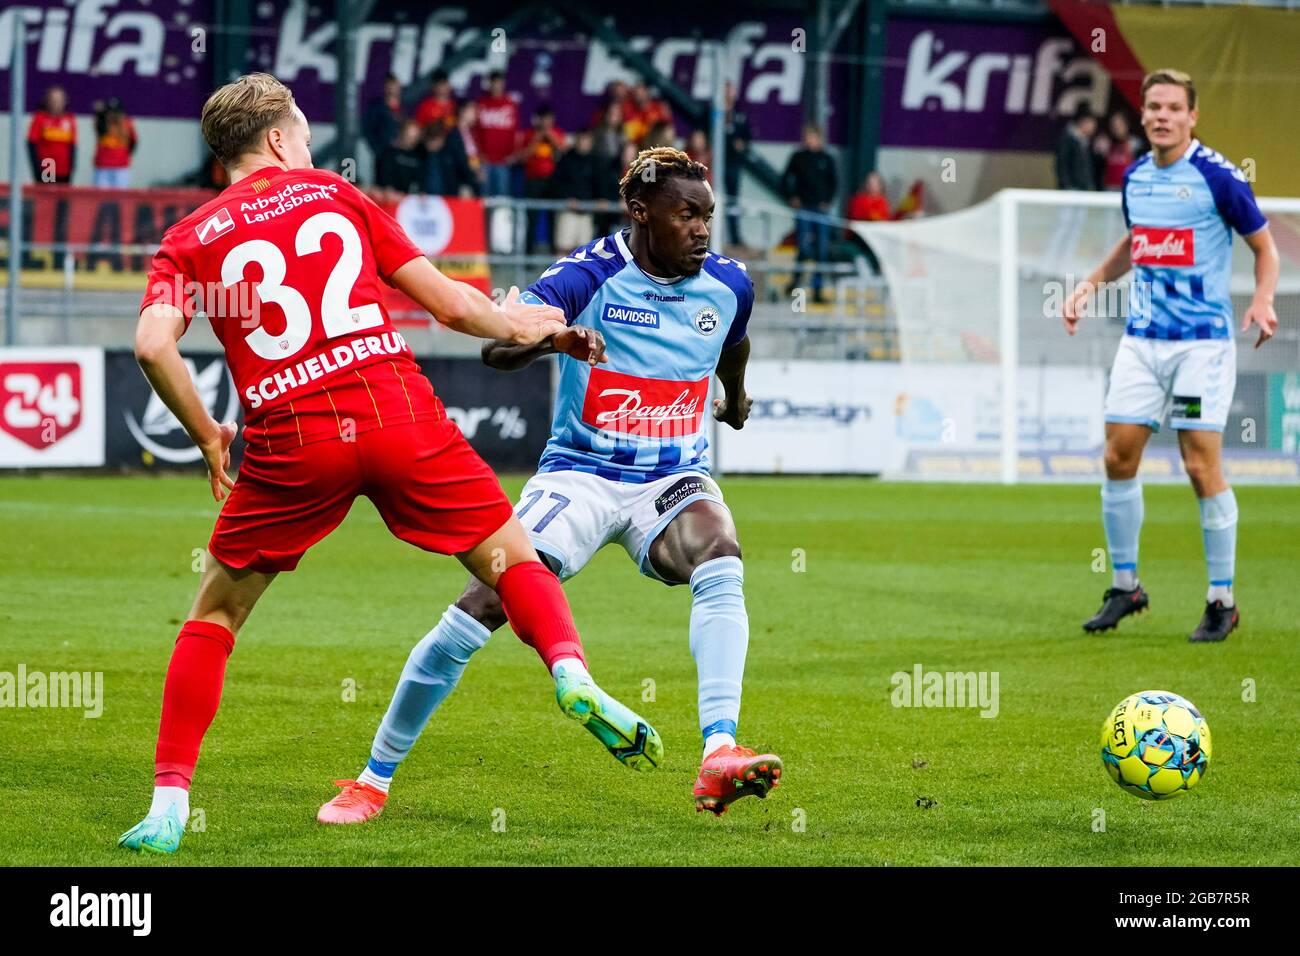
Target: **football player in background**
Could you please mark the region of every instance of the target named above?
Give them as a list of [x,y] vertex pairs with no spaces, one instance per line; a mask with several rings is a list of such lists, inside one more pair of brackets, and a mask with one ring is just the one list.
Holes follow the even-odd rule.
[[[753,401],[745,394],[744,374],[750,350],[747,329],[754,289],[743,264],[708,251],[714,200],[705,167],[677,149],[643,149],[621,179],[620,191],[632,222],[630,228],[596,239],[559,260],[525,291],[519,301],[558,307],[571,327],[599,332],[604,356],[563,355],[552,432],[536,473],[525,485],[517,511],[538,553],[561,581],[574,577],[605,544],[619,543],[644,575],[668,585],[688,584],[693,595],[688,641],[696,662],[703,761],[694,789],[695,807],[721,815],[732,801],[750,794],[762,797],[779,782],[783,767],[778,756],[737,746],[736,734],[749,632],[743,592],[743,568],[735,524],[709,469],[704,419],[711,377],[715,371],[725,393],[711,405],[714,418],[737,430],[743,427]],[[411,653],[360,778],[373,786],[371,806],[325,804],[317,817],[324,823],[360,823],[381,811],[394,772],[435,710],[456,685],[470,657],[508,619],[495,592],[475,579]],[[501,340],[484,345],[483,360],[495,369],[516,370],[555,350],[551,343],[523,344]],[[622,746],[635,751],[642,742],[628,739]]]
[[1126,328],[1112,370],[1106,402],[1105,481],[1101,491],[1103,523],[1114,576],[1100,609],[1083,627],[1090,633],[1114,628],[1125,616],[1148,608],[1149,598],[1137,575],[1139,535],[1143,519],[1142,488],[1137,474],[1145,444],[1170,412],[1184,464],[1199,503],[1209,583],[1204,614],[1189,639],[1194,642],[1223,641],[1241,620],[1233,592],[1238,507],[1221,467],[1222,439],[1236,382],[1234,315],[1230,295],[1232,232],[1240,233],[1255,256],[1255,292],[1241,322],[1241,331],[1258,326],[1257,348],[1275,333],[1277,322],[1273,302],[1280,267],[1277,249],[1244,175],[1223,156],[1192,137],[1198,116],[1195,87],[1190,76],[1172,69],[1148,74],[1142,85],[1142,123],[1152,149],[1125,172],[1122,199],[1127,232],[1099,267],[1078,286],[1063,307],[1063,321],[1071,336],[1098,283],[1115,281],[1134,268]]
[[[567,716],[642,739],[648,765],[656,763],[660,739],[650,726],[599,690],[586,671],[581,644],[561,587],[542,563],[496,478],[451,420],[383,307],[382,280],[398,288],[452,330],[526,347],[546,343],[588,351],[583,335],[567,329],[561,309],[537,302],[520,302],[513,288],[504,305],[439,273],[389,216],[343,177],[311,166],[309,126],[288,88],[268,74],[251,74],[217,90],[202,108],[201,127],[209,147],[230,174],[231,186],[168,230],[154,259],[136,333],[136,357],[154,389],[204,454],[214,499],[228,498],[216,522],[198,595],[174,645],[163,694],[153,801],[144,819],[118,840],[129,850],[175,852],[189,815],[188,793],[203,738],[217,711],[228,656],[249,613],[279,572],[293,570],[307,550],[338,526],[359,494],[369,497],[394,535],[429,552],[454,555],[498,598],[513,629],[537,651],[555,679],[557,700]],[[177,345],[198,310],[209,315],[244,406],[246,450],[237,482],[226,473],[235,426],[214,421],[196,392]],[[355,781],[342,781],[343,798],[359,789]]]

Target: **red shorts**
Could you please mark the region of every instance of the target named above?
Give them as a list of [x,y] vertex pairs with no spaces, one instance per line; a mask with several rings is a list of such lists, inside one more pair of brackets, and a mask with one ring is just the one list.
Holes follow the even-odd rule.
[[470,550],[500,528],[512,515],[512,507],[494,473],[464,438],[454,422],[445,419],[360,431],[351,442],[335,439],[310,443],[287,454],[270,455],[247,449],[235,485],[218,517],[208,551],[228,567],[266,572],[293,570],[307,550],[340,524],[358,495],[370,498],[393,535],[427,551],[452,555]]

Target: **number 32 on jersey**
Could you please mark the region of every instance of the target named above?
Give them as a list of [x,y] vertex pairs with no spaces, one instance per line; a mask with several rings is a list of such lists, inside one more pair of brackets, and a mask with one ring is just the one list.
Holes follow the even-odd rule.
[[[297,289],[285,283],[288,265],[280,249],[268,240],[253,239],[233,247],[223,260],[221,268],[222,281],[227,288],[243,281],[248,265],[254,262],[261,267],[264,276],[253,286],[262,301],[280,306],[285,316],[285,331],[273,337],[260,325],[245,337],[248,347],[261,358],[274,361],[290,357],[300,351],[310,339],[312,330],[312,313],[307,301]],[[376,302],[352,308],[349,304],[350,295],[362,269],[362,248],[360,236],[352,222],[338,212],[321,212],[305,220],[296,232],[294,244],[297,256],[304,257],[322,252],[322,238],[329,233],[342,240],[342,252],[325,284],[320,305],[322,328],[327,339],[382,325],[384,318]]]

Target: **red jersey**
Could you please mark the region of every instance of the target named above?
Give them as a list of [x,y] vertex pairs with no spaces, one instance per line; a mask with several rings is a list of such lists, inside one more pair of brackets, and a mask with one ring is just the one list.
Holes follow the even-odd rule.
[[[552,140],[535,130],[528,133],[521,147],[524,153],[523,168],[525,180],[548,179],[554,172],[558,160],[557,145],[551,144]],[[564,149],[566,142],[566,136],[557,126],[551,126],[552,137],[560,149]]]
[[328,170],[266,168],[249,175],[171,227],[155,255],[142,308],[161,302],[182,309],[187,324],[198,310],[206,313],[221,343],[245,412],[245,438],[256,451],[282,454],[293,447],[385,426],[444,418],[440,403],[384,308],[381,281],[421,253],[394,220],[347,180]]
[[505,164],[514,152],[518,141],[519,107],[515,99],[509,93],[498,97],[485,94],[476,101],[477,122],[474,131],[482,162],[493,165]]
[[630,98],[624,104],[624,132],[631,141],[638,144],[660,123],[672,123],[673,117],[671,110],[663,100],[649,99],[643,107]]
[[852,195],[847,205],[846,218],[850,220],[861,221],[875,221],[890,220],[892,215],[887,198],[883,195],[875,195],[864,192],[859,192]]
[[33,115],[28,134],[28,141],[35,144],[38,165],[53,159],[54,175],[60,179],[67,179],[71,174],[72,148],[76,141],[76,121],[72,114],[66,112],[56,117],[44,111],[38,111]]
[[137,137],[131,118],[123,116],[119,121],[111,123],[106,131],[98,137],[94,162],[95,168],[124,168],[130,165],[132,152],[137,142]]
[[412,118],[424,129],[435,123],[441,123],[443,130],[448,130],[455,125],[456,111],[456,104],[454,98],[439,99],[431,95],[420,102],[416,108]]
[[1132,138],[1125,140],[1112,140],[1105,156],[1106,162],[1103,180],[1103,188],[1109,190],[1121,190],[1124,186],[1124,174],[1137,156],[1134,142]]

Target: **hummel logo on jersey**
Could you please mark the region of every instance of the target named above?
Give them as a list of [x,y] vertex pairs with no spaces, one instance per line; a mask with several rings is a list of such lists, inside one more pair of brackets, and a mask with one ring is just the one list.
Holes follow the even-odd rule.
[[194,228],[201,244],[205,245],[222,235],[234,229],[235,224],[229,212],[223,208]]
[[1160,266],[1190,266],[1195,264],[1194,247],[1194,230],[1189,228],[1183,229],[1158,229],[1135,226],[1132,231],[1130,256],[1133,264]]
[[649,328],[660,328],[660,317],[657,311],[611,303],[606,305],[602,317],[604,321]]
[[654,291],[647,291],[641,294],[647,301],[668,302],[685,302],[685,294],[678,294],[674,295],[661,293]]

